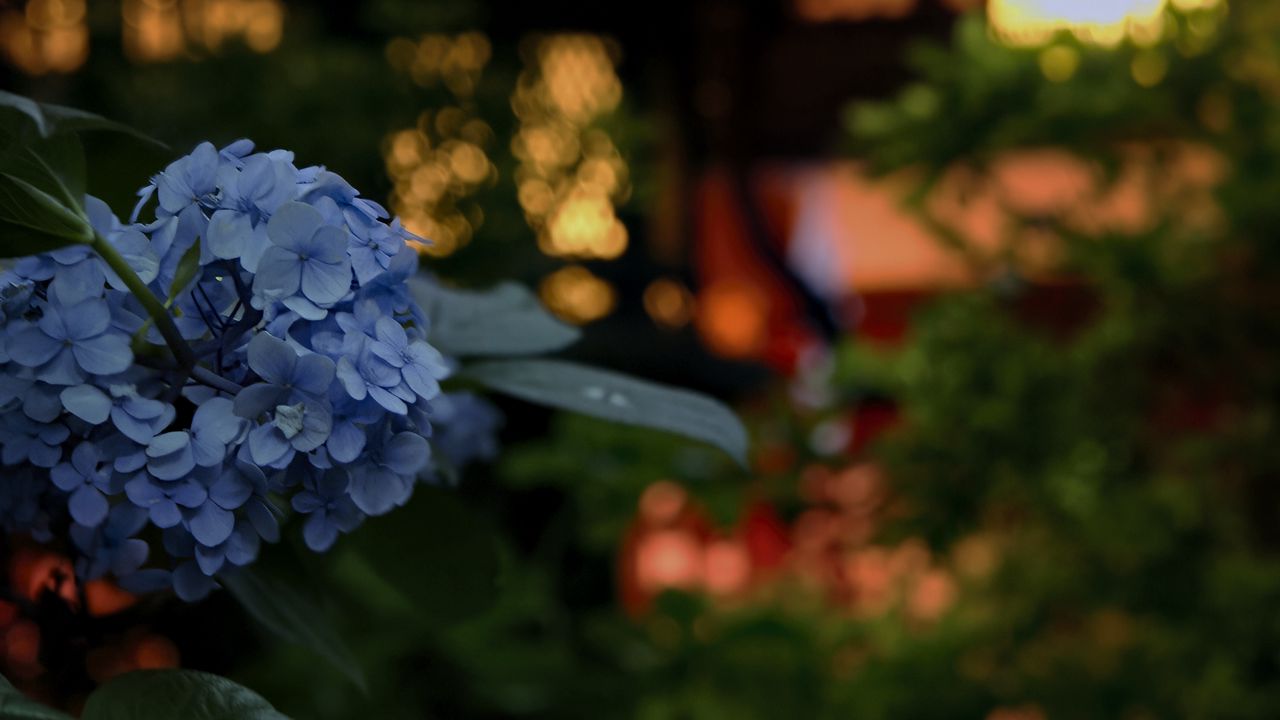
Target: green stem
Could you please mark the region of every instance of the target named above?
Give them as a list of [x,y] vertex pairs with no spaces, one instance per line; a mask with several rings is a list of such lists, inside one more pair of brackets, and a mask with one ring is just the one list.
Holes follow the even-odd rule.
[[95,234],[91,246],[120,278],[145,309],[172,352],[179,366],[200,381],[217,389],[234,394],[241,389],[238,385],[198,365],[195,353],[182,336],[167,309],[138,276],[120,253],[100,235]]
[[182,336],[168,312],[160,301],[137,275],[122,255],[100,235],[95,234],[91,246],[115,272],[143,306],[170,348],[179,364],[185,368],[193,368],[196,362],[195,354]]

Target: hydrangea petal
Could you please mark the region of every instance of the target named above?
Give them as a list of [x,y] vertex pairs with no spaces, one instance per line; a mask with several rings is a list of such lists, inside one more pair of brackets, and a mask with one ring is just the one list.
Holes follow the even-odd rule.
[[333,546],[337,539],[338,531],[335,525],[329,522],[323,512],[318,512],[309,516],[303,527],[303,536],[307,547],[316,552],[325,552]]
[[87,527],[95,527],[105,520],[109,507],[107,500],[98,490],[88,485],[83,485],[70,495],[68,503],[68,509],[72,518],[78,523]]
[[51,337],[38,327],[29,326],[11,333],[8,337],[6,345],[7,352],[12,360],[26,367],[39,367],[50,361],[64,346],[60,341]]
[[100,375],[105,375],[123,372],[131,365],[133,358],[128,338],[121,334],[107,333],[94,338],[78,340],[72,347],[72,351],[79,366],[87,372]]
[[312,259],[304,263],[301,271],[300,286],[303,293],[309,300],[321,305],[333,304],[342,299],[350,290],[352,275],[349,261],[344,258],[338,262],[325,262],[318,259]]
[[88,423],[96,425],[106,422],[109,417],[112,406],[111,400],[104,391],[91,385],[83,384],[64,388],[59,395],[62,405],[72,414]]
[[392,437],[382,450],[382,463],[394,472],[403,475],[412,475],[425,467],[430,457],[430,450],[427,441],[419,435],[408,432],[401,432]]
[[249,367],[266,381],[279,384],[290,381],[298,358],[295,350],[287,343],[268,334],[263,333],[255,336],[247,348]]
[[229,538],[234,527],[234,514],[212,502],[206,502],[198,508],[188,522],[188,526],[196,540],[201,544],[210,547],[217,546]]

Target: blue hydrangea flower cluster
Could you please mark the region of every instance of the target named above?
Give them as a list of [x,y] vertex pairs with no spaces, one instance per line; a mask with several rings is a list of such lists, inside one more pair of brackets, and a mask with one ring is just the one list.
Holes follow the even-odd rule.
[[[142,189],[131,222],[122,224],[100,200],[86,199],[91,222],[172,314],[173,321],[199,361],[199,373],[176,362],[156,324],[119,276],[87,246],[73,246],[18,261],[0,275],[0,518],[6,530],[69,538],[79,554],[77,572],[87,580],[111,574],[126,588],[140,591],[170,586],[185,600],[199,599],[213,589],[218,572],[255,561],[261,542],[276,542],[284,515],[299,515],[306,545],[322,552],[364,520],[404,504],[432,463],[431,428],[445,411],[461,423],[449,436],[459,460],[492,451],[493,411],[467,397],[451,403],[440,391],[451,364],[427,342],[427,320],[407,290],[418,261],[399,222],[324,167],[296,167],[289,151],[257,152],[243,139],[219,150],[207,142],[171,164]],[[154,221],[141,223],[136,218],[155,200]]]

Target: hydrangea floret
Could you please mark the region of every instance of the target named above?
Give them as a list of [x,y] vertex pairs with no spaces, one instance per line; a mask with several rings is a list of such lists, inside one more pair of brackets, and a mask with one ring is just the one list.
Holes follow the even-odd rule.
[[[432,425],[443,423],[449,453],[459,460],[492,452],[493,410],[469,395],[452,400],[440,389],[453,364],[429,343],[427,320],[406,286],[417,270],[417,255],[405,241],[414,237],[336,174],[318,166],[298,168],[288,151],[257,152],[243,139],[219,150],[207,142],[168,166],[143,188],[129,223],[120,222],[103,202],[88,196],[84,204],[96,234],[92,246],[74,245],[16,261],[0,273],[0,520],[6,531],[70,538],[83,580],[111,575],[124,587],[139,591],[170,587],[185,600],[199,599],[215,587],[218,573],[254,562],[263,541],[276,542],[285,516],[298,514],[306,546],[322,552],[369,516],[385,513],[408,501],[416,483],[433,472]],[[153,218],[137,220],[154,201]]]

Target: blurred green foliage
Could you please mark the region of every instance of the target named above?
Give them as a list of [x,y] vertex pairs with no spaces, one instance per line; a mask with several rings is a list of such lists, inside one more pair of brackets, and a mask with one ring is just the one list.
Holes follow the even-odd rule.
[[[1053,41],[1079,61],[1068,77],[1046,78],[1044,48],[1012,49],[993,41],[977,16],[959,22],[952,46],[921,48],[913,57],[919,80],[891,102],[859,105],[849,113],[851,151],[878,170],[920,173],[908,205],[991,281],[982,287],[939,296],[919,315],[903,345],[887,350],[851,340],[836,352],[833,402],[820,411],[792,407],[782,394],[747,409],[757,436],[796,448],[794,462],[745,481],[721,455],[659,435],[562,416],[548,435],[511,448],[495,471],[467,476],[457,490],[424,488],[407,508],[345,539],[332,557],[299,561],[283,549],[278,562],[318,595],[366,674],[367,694],[303,650],[269,645],[236,677],[298,718],[546,717],[693,718],[984,718],[996,708],[1036,707],[1048,718],[1280,718],[1280,445],[1276,444],[1280,356],[1280,11],[1273,4],[1236,2],[1229,10],[1170,16],[1171,39],[1154,47],[1095,48],[1065,37]],[[734,525],[747,497],[768,499],[790,517],[801,509],[800,468],[834,462],[807,447],[812,430],[869,397],[893,399],[905,419],[867,452],[887,473],[891,494],[879,540],[925,539],[937,557],[949,558],[976,533],[998,549],[999,564],[989,576],[961,578],[954,604],[936,623],[915,622],[898,607],[870,617],[831,607],[818,593],[788,584],[750,602],[728,603],[689,593],[666,592],[642,618],[622,613],[616,588],[616,556],[644,489],[660,478],[679,480],[723,529]],[[387,191],[377,144],[384,132],[412,125],[423,95],[366,49],[286,43],[277,54],[123,72],[109,61],[90,69],[83,82],[104,100],[91,106],[177,142],[251,134],[264,143],[297,148],[304,163],[323,158],[374,194]],[[1097,164],[1104,182],[1114,181],[1133,144],[1162,150],[1188,141],[1214,150],[1228,170],[1213,192],[1218,219],[1210,225],[1182,223],[1177,203],[1158,207],[1150,228],[1087,233],[1052,216],[1013,215],[1016,227],[1051,232],[1063,250],[1054,273],[1068,282],[1045,288],[1020,267],[1017,234],[995,251],[979,249],[924,202],[946,170],[963,163],[980,178],[1003,153],[1024,148],[1060,148]],[[495,212],[484,199],[488,231],[532,247],[508,186]],[[503,275],[521,256],[493,252],[458,258],[453,268],[477,278]],[[499,58],[484,111],[502,115],[517,61]],[[1165,68],[1150,87],[1134,81],[1137,60]],[[363,17],[381,32],[394,32],[378,2]],[[248,129],[235,107],[249,97],[254,107]],[[1045,304],[1072,320],[1045,324]],[[173,104],[166,99],[199,95],[204,104]]]
[[[758,437],[791,445],[799,453],[785,472],[769,471],[748,485],[715,455],[652,435],[564,417],[549,437],[513,449],[475,506],[506,530],[501,577],[491,606],[455,622],[370,623],[360,631],[375,691],[363,700],[334,682],[316,689],[312,670],[273,655],[249,679],[274,699],[291,697],[306,717],[348,717],[376,706],[378,717],[879,718],[982,718],[1003,707],[1049,718],[1262,718],[1280,717],[1280,447],[1274,442],[1280,393],[1280,297],[1277,293],[1280,160],[1280,10],[1236,2],[1228,15],[1170,16],[1175,39],[1155,47],[1093,48],[1062,38],[1081,61],[1070,79],[1046,79],[1039,50],[1009,49],[991,40],[976,17],[960,22],[953,45],[918,52],[919,81],[894,102],[858,107],[850,115],[854,146],[882,172],[912,168],[923,180],[909,203],[920,214],[937,177],[958,162],[982,169],[1009,149],[1054,147],[1096,162],[1109,183],[1127,146],[1193,141],[1223,157],[1228,172],[1214,190],[1219,219],[1207,226],[1179,222],[1177,203],[1159,207],[1150,228],[1085,233],[1052,217],[1014,216],[1017,226],[1051,231],[1064,250],[1053,273],[1068,280],[1047,287],[1024,274],[1014,251],[972,255],[990,284],[939,296],[917,317],[904,344],[890,349],[849,341],[836,352],[832,402],[822,411],[787,406],[782,396],[749,409]],[[936,622],[922,624],[897,607],[866,617],[831,607],[817,592],[783,582],[770,594],[729,603],[694,594],[667,592],[640,618],[623,616],[615,592],[616,555],[644,488],[659,478],[675,479],[696,495],[718,527],[731,527],[747,496],[768,498],[788,515],[801,508],[799,469],[827,462],[806,444],[814,429],[870,397],[893,399],[904,419],[867,452],[885,471],[891,493],[879,539],[924,538],[939,558],[954,558],[966,539],[984,537],[1000,559],[991,574],[958,575],[956,600]],[[1135,83],[1131,64],[1143,53],[1159,53],[1168,72],[1151,88]],[[372,596],[363,568],[345,568],[348,593]],[[958,228],[927,218],[961,252],[976,253]],[[512,521],[515,514],[541,512],[544,522]]]

